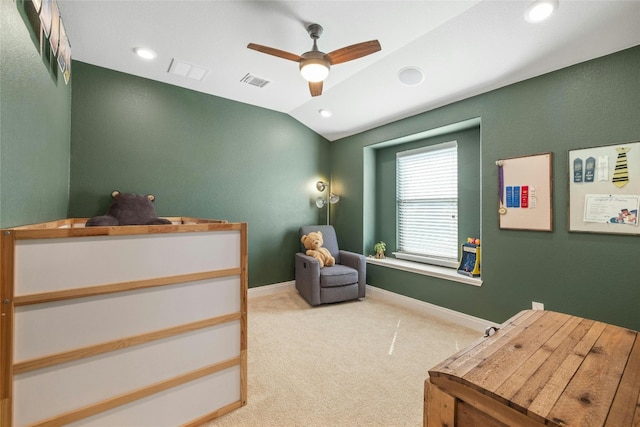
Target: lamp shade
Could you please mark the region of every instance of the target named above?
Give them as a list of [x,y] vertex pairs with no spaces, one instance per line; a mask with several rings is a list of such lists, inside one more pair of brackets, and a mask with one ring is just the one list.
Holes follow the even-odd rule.
[[311,56],[304,59],[300,63],[300,70],[302,77],[306,80],[310,82],[320,82],[326,79],[329,73],[330,66],[327,60],[322,57]]

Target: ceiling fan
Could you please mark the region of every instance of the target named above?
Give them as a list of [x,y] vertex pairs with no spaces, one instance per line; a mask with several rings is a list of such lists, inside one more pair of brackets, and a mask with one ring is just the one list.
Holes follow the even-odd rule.
[[323,82],[328,75],[329,71],[331,65],[335,65],[360,58],[382,50],[378,40],[373,40],[355,44],[327,53],[319,51],[317,47],[317,41],[323,32],[323,28],[318,24],[312,24],[307,27],[308,34],[313,40],[313,46],[311,51],[298,55],[281,50],[253,43],[249,43],[247,47],[254,50],[279,57],[285,59],[298,62],[301,74],[309,83],[309,88],[312,96],[318,96],[322,94],[323,86]]

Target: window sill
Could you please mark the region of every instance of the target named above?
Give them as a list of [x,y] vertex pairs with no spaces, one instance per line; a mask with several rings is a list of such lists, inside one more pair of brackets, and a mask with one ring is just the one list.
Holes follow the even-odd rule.
[[483,280],[479,277],[475,278],[466,276],[460,274],[454,269],[430,265],[392,258],[387,258],[379,259],[372,257],[367,257],[365,262],[372,264],[415,273],[440,278],[446,280],[453,281],[478,287],[482,286]]

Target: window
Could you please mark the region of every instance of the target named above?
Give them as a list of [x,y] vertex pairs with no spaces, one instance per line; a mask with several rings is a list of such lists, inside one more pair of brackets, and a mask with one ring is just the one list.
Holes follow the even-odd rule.
[[396,153],[397,240],[398,251],[394,254],[399,258],[457,268],[458,262],[458,150],[456,141]]

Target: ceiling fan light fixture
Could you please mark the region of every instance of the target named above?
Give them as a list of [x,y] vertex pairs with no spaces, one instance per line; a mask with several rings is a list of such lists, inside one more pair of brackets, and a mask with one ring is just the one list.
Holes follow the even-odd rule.
[[524,13],[525,20],[531,23],[538,23],[543,21],[549,18],[555,11],[559,5],[558,0],[537,0],[528,6]]
[[329,73],[329,66],[324,59],[316,58],[303,59],[300,63],[300,70],[302,77],[306,80],[310,82],[319,82],[324,81],[327,77]]
[[307,32],[313,41],[313,45],[311,50],[301,55],[297,55],[289,52],[274,48],[253,43],[248,43],[247,48],[287,60],[299,63],[299,69],[303,78],[308,82],[309,90],[312,97],[320,96],[323,91],[323,81],[327,78],[331,66],[344,63],[350,61],[372,54],[381,50],[380,44],[378,40],[372,40],[351,45],[330,52],[326,54],[318,49],[317,42],[323,31],[322,27],[318,24],[312,24],[307,27]]

